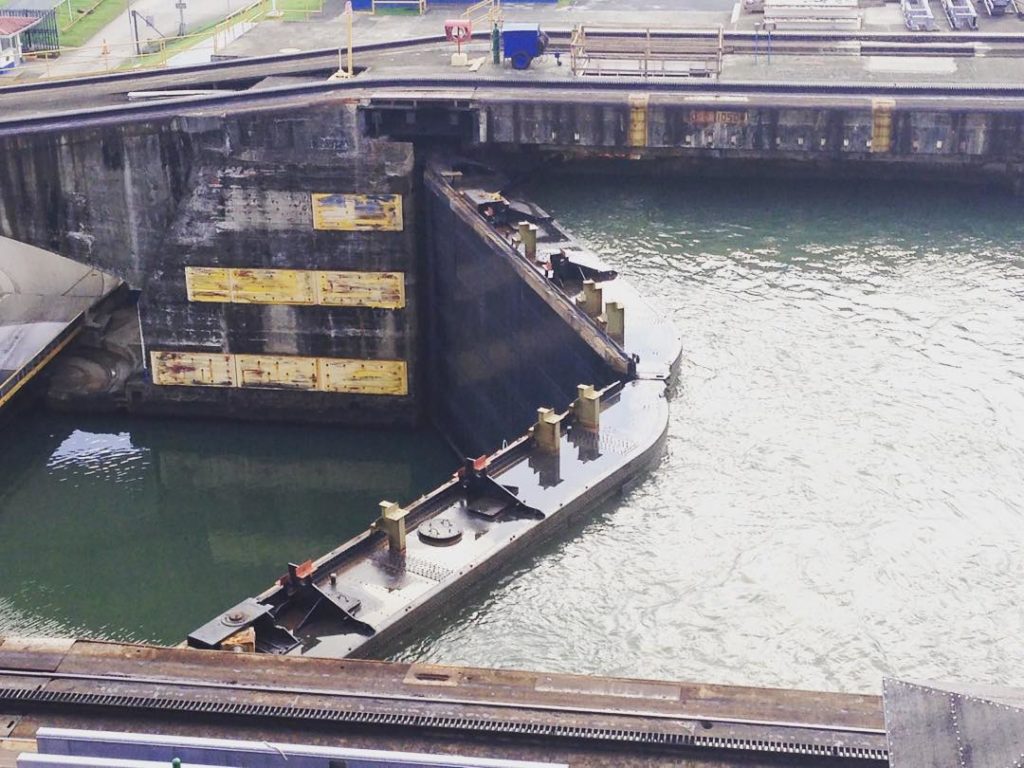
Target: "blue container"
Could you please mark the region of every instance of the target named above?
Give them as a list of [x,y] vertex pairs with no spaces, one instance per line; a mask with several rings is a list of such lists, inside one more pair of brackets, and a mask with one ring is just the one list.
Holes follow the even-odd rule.
[[502,30],[502,45],[505,58],[511,59],[513,68],[520,70],[528,68],[531,61],[544,52],[548,37],[541,32],[539,24],[531,23],[506,23]]

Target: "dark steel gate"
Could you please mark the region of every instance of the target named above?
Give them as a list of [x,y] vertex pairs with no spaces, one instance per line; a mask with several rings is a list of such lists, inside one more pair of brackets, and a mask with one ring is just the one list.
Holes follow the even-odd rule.
[[59,37],[59,30],[55,10],[21,10],[14,8],[0,9],[0,17],[33,17],[39,19],[33,26],[21,33],[22,46],[25,53],[56,51],[60,48]]

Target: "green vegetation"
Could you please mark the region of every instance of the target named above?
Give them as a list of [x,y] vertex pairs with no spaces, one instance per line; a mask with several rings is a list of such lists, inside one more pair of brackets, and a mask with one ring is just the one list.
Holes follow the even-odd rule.
[[128,0],[70,0],[71,14],[69,18],[68,1],[64,0],[56,9],[61,30],[60,37],[62,47],[77,47],[82,46],[106,26],[111,23],[128,8]]

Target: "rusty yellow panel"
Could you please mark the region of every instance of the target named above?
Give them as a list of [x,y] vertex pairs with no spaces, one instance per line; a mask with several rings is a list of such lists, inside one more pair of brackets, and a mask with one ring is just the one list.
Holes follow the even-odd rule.
[[327,306],[370,307],[376,308],[397,309],[402,308],[406,305],[404,279],[404,273],[326,271],[319,273],[320,287],[320,303]]
[[359,231],[399,231],[403,230],[402,195],[323,194],[313,193],[312,199],[313,227],[318,230]]
[[273,269],[233,269],[232,274],[233,289],[232,301],[239,303],[310,305],[316,303],[315,273],[303,270]]
[[316,358],[273,355],[236,355],[235,359],[238,378],[238,386],[246,388],[277,388],[310,390],[318,388],[318,363]]
[[232,355],[208,353],[153,351],[151,355],[151,364],[153,380],[156,385],[229,387],[236,386],[234,360]]
[[648,142],[648,112],[649,94],[631,94],[629,98],[630,110],[630,119],[628,135],[629,145],[633,147],[646,147]]
[[187,292],[189,301],[197,301],[226,302],[231,300],[231,270],[223,268],[197,267],[186,267],[185,272]]
[[407,368],[405,361],[357,360],[320,358],[320,367],[323,378],[320,388],[325,391],[347,393],[400,396],[408,394]]

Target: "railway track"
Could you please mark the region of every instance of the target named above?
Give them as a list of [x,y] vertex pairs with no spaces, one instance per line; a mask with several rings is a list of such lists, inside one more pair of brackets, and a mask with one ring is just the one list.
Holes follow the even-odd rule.
[[[671,712],[638,706],[563,705],[535,701],[489,700],[438,693],[430,695],[355,689],[240,684],[178,678],[50,672],[0,668],[0,710],[82,714],[84,710],[127,718],[158,715],[196,718],[236,718],[366,727],[397,727],[470,736],[483,734],[534,740],[615,745],[619,748],[706,754],[738,753],[783,758],[816,758],[814,765],[887,765],[888,755],[884,729],[830,724],[729,717],[698,711]],[[59,685],[59,690],[13,685],[14,680],[43,678]]]
[[[571,89],[593,93],[644,90],[663,93],[718,94],[844,95],[990,98],[1018,99],[1024,97],[1024,84],[968,83],[764,82],[734,82],[698,78],[616,77],[543,80],[508,77],[426,76],[388,76],[364,75],[348,81],[300,83],[248,92],[250,85],[268,76],[319,76],[336,68],[337,50],[331,49],[218,62],[163,70],[109,74],[68,81],[42,81],[0,88],[0,133],[57,126],[80,125],[84,122],[162,115],[187,105],[214,106],[276,102],[288,98],[351,93],[362,91],[499,89],[511,92],[538,92]],[[901,34],[863,33],[784,32],[773,35],[773,55],[829,52],[892,56],[1024,56],[1024,35],[985,35],[931,34],[926,37]],[[440,35],[359,46],[355,52],[360,56],[408,50],[444,43]],[[763,54],[765,39],[757,41],[753,33],[725,32],[726,53],[752,54],[757,47]],[[171,91],[179,89],[223,91],[168,98],[152,102],[126,103],[128,91]],[[676,39],[689,44],[718,37],[715,31],[657,32],[657,40]],[[550,33],[556,50],[567,47],[570,32],[564,30]],[[587,33],[595,37],[610,34],[626,38],[640,36],[638,31]]]

